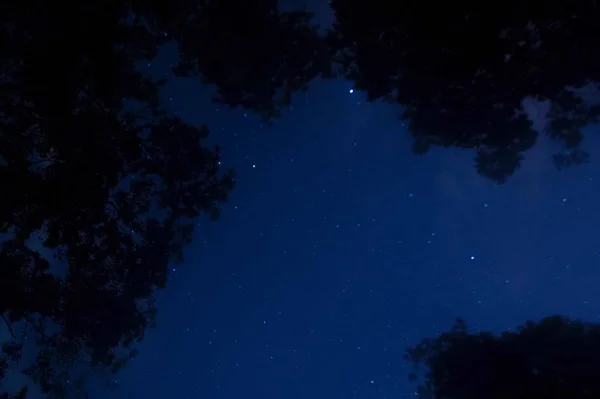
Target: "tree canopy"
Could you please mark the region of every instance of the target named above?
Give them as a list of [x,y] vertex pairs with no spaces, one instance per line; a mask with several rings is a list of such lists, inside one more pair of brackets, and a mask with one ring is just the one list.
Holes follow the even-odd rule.
[[281,115],[281,110],[292,102],[292,93],[307,90],[309,82],[318,77],[334,77],[328,45],[318,33],[318,26],[310,22],[314,14],[306,10],[280,13],[277,0],[224,0],[212,2],[203,2],[183,24],[178,25],[172,34],[180,53],[180,61],[173,69],[177,76],[199,76],[205,84],[216,84],[218,92],[213,101],[233,107],[240,107],[258,112],[268,123]]
[[[469,333],[465,321],[458,319],[452,329],[433,339],[425,339],[418,345],[409,349],[406,356],[418,370],[421,365],[426,368],[424,380],[419,387],[418,396],[422,398],[467,399],[487,398],[491,399],[594,398],[600,397],[600,367],[597,360],[600,356],[600,324],[582,322],[557,315],[545,318],[538,322],[529,321],[512,332],[505,332],[500,335],[495,335],[489,332]],[[410,378],[416,379],[417,375],[413,373]]]
[[[18,366],[50,397],[62,397],[84,380],[84,372],[96,369],[116,371],[136,354],[130,343],[143,338],[145,328],[152,325],[156,311],[153,294],[166,283],[170,263],[181,261],[183,246],[190,242],[195,217],[204,213],[215,219],[219,216],[219,203],[225,202],[234,182],[233,172],[219,170],[219,149],[203,146],[209,129],[187,124],[162,110],[158,103],[158,89],[164,82],[145,77],[134,67],[137,61],[153,58],[164,35],[139,18],[126,22],[131,7],[126,3],[76,3],[65,9],[53,5],[24,1],[2,7],[0,39],[0,183],[3,188],[0,197],[0,232],[4,234],[0,256],[0,315],[9,335],[0,357],[0,378],[13,366]],[[23,366],[23,352],[28,344],[35,346],[35,359],[31,365]]]
[[525,115],[518,112],[525,97],[551,101],[550,123],[547,133],[564,145],[565,149],[554,156],[557,166],[587,162],[587,155],[581,148],[581,127],[597,119],[599,107],[586,105],[565,86],[580,87],[590,82],[599,83],[600,77],[597,66],[600,59],[600,52],[595,39],[600,32],[600,3],[595,0],[586,0],[574,2],[530,0],[492,3],[463,1],[430,3],[426,1],[408,0],[400,3],[381,0],[366,3],[352,0],[330,0],[335,14],[335,23],[328,36],[336,61],[341,64],[344,75],[355,83],[355,88],[366,92],[370,100],[384,99],[401,105],[411,134],[414,138],[414,153],[424,153],[431,146],[471,148],[477,150],[476,167],[480,174],[502,183],[518,168],[525,152],[535,144],[538,135]]
[[305,10],[279,13],[276,0],[227,0],[219,2],[202,1],[172,33],[179,46],[181,60],[174,70],[178,76],[198,76],[204,82],[218,85],[215,101],[256,111],[269,120],[279,117],[281,109],[291,103],[294,92],[305,90],[314,78],[341,76],[349,80],[372,101],[382,99],[399,105],[414,141],[414,153],[423,154],[432,146],[468,148],[476,151],[476,168],[480,174],[502,184],[518,169],[526,152],[538,141],[538,133],[521,107],[526,98],[551,102],[545,133],[564,147],[553,156],[557,168],[588,162],[589,156],[582,148],[582,127],[597,120],[600,107],[586,103],[570,89],[600,82],[596,66],[600,53],[594,39],[599,33],[600,7],[597,0],[585,0],[576,2],[529,0],[490,4],[462,1],[442,4],[411,0],[398,3],[381,0],[370,2],[330,0],[335,16],[333,25],[323,37],[311,22],[311,13]]
[[[191,238],[195,217],[205,213],[215,220],[235,181],[233,172],[219,169],[219,148],[206,147],[207,126],[191,126],[160,107],[157,94],[166,81],[149,78],[136,69],[137,62],[153,59],[161,45],[174,40],[181,56],[173,71],[179,76],[194,76],[217,87],[217,102],[256,111],[270,121],[317,77],[344,76],[372,100],[385,99],[401,106],[418,154],[433,146],[472,148],[477,151],[476,166],[481,174],[502,183],[517,169],[526,151],[536,143],[537,133],[520,110],[524,97],[552,101],[547,133],[566,147],[554,157],[558,166],[586,162],[588,157],[581,147],[581,128],[598,117],[600,107],[585,103],[566,87],[600,82],[597,68],[600,7],[597,1],[561,2],[526,1],[492,4],[466,2],[437,4],[410,0],[399,5],[380,0],[369,2],[331,0],[336,20],[325,35],[320,35],[307,10],[280,12],[276,0],[160,0],[149,2],[133,0],[53,5],[37,0],[25,0],[0,6],[0,223],[0,314],[8,335],[0,359],[0,380],[11,367],[18,367],[49,396],[61,397],[85,378],[82,370],[117,370],[136,354],[131,344],[141,339],[155,317],[154,292],[166,284],[170,262],[182,261],[182,250]],[[36,347],[33,365],[23,366],[21,361],[27,344]]]

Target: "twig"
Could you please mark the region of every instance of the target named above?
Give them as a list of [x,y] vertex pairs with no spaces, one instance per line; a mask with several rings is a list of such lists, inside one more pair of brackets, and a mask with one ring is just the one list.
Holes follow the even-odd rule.
[[29,315],[25,314],[23,317],[29,322],[37,333],[50,342],[54,342],[54,339],[45,334],[45,333],[40,327],[36,325],[34,320]]
[[16,342],[17,338],[12,327],[9,322],[4,315],[3,313],[1,316],[5,323],[12,337]]

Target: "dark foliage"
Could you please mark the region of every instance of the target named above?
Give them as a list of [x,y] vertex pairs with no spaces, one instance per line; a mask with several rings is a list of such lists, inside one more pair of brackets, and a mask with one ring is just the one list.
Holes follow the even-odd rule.
[[280,13],[277,0],[223,0],[219,1],[199,1],[200,5],[190,14],[188,19],[172,32],[180,50],[180,63],[173,69],[178,76],[200,76],[203,82],[217,85],[218,91],[213,101],[235,107],[240,106],[257,112],[268,122],[280,116],[282,108],[290,104],[293,92],[308,90],[308,82],[317,77],[333,78],[329,53],[326,43],[318,34],[316,25],[311,24],[312,13],[304,10]]
[[[125,23],[133,5],[122,2],[80,2],[62,6],[45,2],[21,1],[0,7],[0,206],[0,232],[4,234],[0,255],[0,314],[11,339],[4,343],[0,360],[0,378],[11,367],[18,367],[50,397],[62,397],[81,386],[89,372],[116,371],[136,354],[131,344],[143,338],[145,329],[154,323],[154,291],[165,286],[170,263],[182,261],[182,248],[190,242],[195,218],[204,213],[215,219],[219,216],[219,203],[226,201],[234,180],[232,172],[219,172],[219,149],[202,146],[209,129],[187,125],[158,107],[158,89],[163,82],[144,77],[134,68],[137,61],[153,58],[165,35],[148,16],[143,24],[139,17]],[[28,344],[36,349],[33,364],[24,365],[22,352]],[[26,390],[14,397],[25,397]]]
[[[515,332],[506,332],[498,336],[485,332],[476,334],[468,333],[466,323],[459,319],[451,330],[434,339],[427,339],[407,351],[407,359],[413,362],[418,372],[418,366],[424,365],[427,369],[424,382],[419,386],[418,397],[434,399],[538,399],[566,398],[575,399],[600,397],[600,325],[571,320],[561,316],[550,316],[537,323],[531,321],[517,328]],[[416,372],[410,376],[416,378]]]
[[341,63],[344,75],[354,82],[355,88],[367,92],[369,100],[384,99],[405,106],[403,117],[409,121],[409,131],[415,139],[415,153],[425,153],[430,146],[473,148],[477,151],[476,168],[481,174],[501,183],[519,167],[525,152],[535,144],[538,135],[524,115],[516,113],[525,97],[552,101],[551,122],[547,134],[563,143],[565,149],[554,157],[558,166],[587,162],[587,154],[579,147],[582,139],[580,128],[598,117],[599,107],[583,105],[565,86],[580,87],[591,81],[600,82],[600,49],[596,39],[600,34],[600,4],[597,0],[567,1],[515,0],[495,3],[463,1],[453,2],[432,2],[413,0],[398,2],[379,0],[368,2],[349,0],[330,0],[337,19],[328,39],[337,62]]
[[[276,0],[142,0],[53,4],[36,0],[27,0],[0,5],[0,234],[0,315],[10,337],[0,353],[0,378],[12,367],[19,367],[50,397],[62,397],[82,384],[89,371],[116,371],[136,354],[131,344],[141,339],[155,318],[154,291],[166,284],[170,262],[182,261],[182,251],[192,235],[194,218],[205,213],[215,220],[235,181],[231,171],[219,171],[219,149],[203,147],[208,128],[190,126],[159,108],[158,91],[163,83],[139,74],[135,62],[153,59],[160,45],[175,39],[181,58],[174,70],[180,76],[196,76],[219,89],[215,102],[252,109],[270,120],[316,77],[332,77],[335,63],[341,65],[341,72],[372,100],[384,98],[404,107],[417,154],[433,145],[475,148],[478,172],[501,183],[517,169],[525,153],[538,139],[528,120],[515,112],[526,96],[552,101],[548,134],[563,143],[566,150],[554,156],[558,166],[588,162],[588,154],[581,149],[581,128],[597,117],[600,107],[586,105],[564,87],[600,81],[596,37],[600,37],[598,1],[558,2],[527,1],[492,4],[467,2],[433,3],[419,1],[389,2],[331,1],[338,21],[326,37],[320,37],[308,11],[279,12]],[[28,341],[36,350],[33,365],[21,364]],[[2,397],[25,397],[25,391]]]
[[[325,37],[320,37],[308,11],[279,12],[276,0],[178,0],[171,3],[152,4],[157,23],[178,45],[180,61],[173,70],[179,76],[198,76],[202,82],[218,86],[215,102],[255,111],[269,121],[279,117],[283,108],[290,104],[294,92],[306,90],[314,78],[341,75],[353,81],[355,88],[366,92],[369,100],[383,99],[400,105],[414,141],[414,153],[423,154],[432,146],[469,148],[476,151],[475,166],[479,173],[501,184],[521,166],[525,152],[535,145],[539,135],[523,111],[522,102],[528,97],[541,101],[552,101],[546,133],[564,147],[553,157],[558,168],[588,162],[589,156],[583,149],[581,128],[598,119],[600,107],[584,103],[566,87],[579,87],[600,80],[596,65],[600,59],[600,51],[594,39],[600,34],[598,0],[573,2],[532,0],[493,4],[461,1],[441,4],[410,0],[400,3],[378,0],[371,2],[331,0],[337,21]],[[148,13],[148,6],[141,2],[139,8]]]

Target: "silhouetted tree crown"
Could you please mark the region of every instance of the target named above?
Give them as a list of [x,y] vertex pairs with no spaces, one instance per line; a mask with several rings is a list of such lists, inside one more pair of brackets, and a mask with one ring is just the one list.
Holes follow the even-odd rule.
[[[173,69],[177,76],[194,76],[217,87],[216,102],[257,112],[270,122],[292,101],[295,92],[306,90],[314,78],[344,76],[372,100],[383,99],[400,105],[418,154],[433,146],[474,148],[479,173],[502,183],[519,167],[525,152],[535,144],[538,136],[527,117],[517,111],[525,97],[551,102],[547,134],[563,143],[566,149],[554,155],[557,166],[588,162],[588,155],[581,147],[581,128],[597,118],[600,107],[585,103],[565,87],[599,83],[597,38],[600,34],[598,1],[513,1],[495,4],[466,2],[436,3],[410,0],[397,3],[378,0],[367,2],[331,0],[336,22],[326,35],[320,35],[309,11],[279,12],[277,0],[179,0],[86,2],[63,4],[27,0],[0,5],[0,234],[0,315],[9,337],[0,356],[0,380],[11,367],[18,366],[51,398],[81,388],[89,372],[117,371],[136,355],[132,343],[140,340],[155,318],[154,292],[166,284],[170,263],[182,261],[182,250],[191,240],[195,218],[205,213],[215,220],[235,181],[233,172],[219,170],[219,147],[206,147],[207,127],[189,125],[160,107],[158,92],[165,82],[144,76],[135,65],[154,58],[160,46],[174,40],[181,57]],[[32,365],[21,365],[27,335],[35,338],[36,356]]]
[[[600,324],[582,322],[561,316],[551,316],[536,322],[529,321],[512,332],[507,332],[497,335],[487,332],[469,333],[465,321],[458,319],[451,331],[446,332],[434,339],[425,339],[418,345],[409,349],[406,356],[414,365],[417,373],[423,365],[425,369],[424,381],[419,386],[418,397],[434,399],[503,399],[600,398],[600,366],[598,362],[600,355]],[[415,380],[418,374],[412,373],[410,379]]]
[[[75,389],[79,389],[90,372],[116,371],[137,353],[131,344],[142,339],[145,329],[155,323],[154,291],[166,284],[170,263],[182,261],[182,249],[191,239],[195,218],[204,213],[215,219],[219,217],[219,203],[225,202],[235,180],[232,172],[219,171],[219,149],[203,146],[209,129],[189,125],[159,108],[158,91],[163,82],[144,77],[135,67],[137,61],[153,58],[165,35],[135,17],[126,22],[131,10],[129,3],[75,3],[66,8],[41,2],[24,1],[2,6],[0,38],[0,183],[3,188],[0,197],[0,232],[5,234],[0,253],[0,314],[9,336],[0,357],[0,378],[13,366],[19,366],[48,397],[63,397]],[[37,348],[33,364],[24,366],[22,352],[27,344]]]
[[213,101],[235,107],[239,106],[258,112],[269,122],[280,116],[282,108],[290,104],[293,92],[308,90],[308,83],[317,77],[333,77],[331,61],[326,43],[318,34],[317,25],[311,23],[312,13],[305,10],[280,13],[277,0],[223,0],[202,2],[198,9],[172,34],[180,50],[180,61],[173,69],[178,76],[199,76],[204,83],[216,84],[218,91]]
[[476,168],[480,174],[501,184],[518,169],[526,152],[537,142],[538,135],[521,107],[525,98],[552,102],[546,133],[565,147],[553,156],[557,168],[588,162],[589,155],[581,148],[582,127],[597,120],[600,106],[585,103],[569,89],[600,82],[596,66],[600,55],[595,39],[600,33],[598,0],[586,0],[575,2],[532,0],[493,4],[462,1],[442,4],[412,0],[399,3],[380,0],[372,2],[332,0],[330,4],[335,14],[334,25],[323,38],[311,21],[312,14],[304,10],[280,14],[276,0],[226,0],[218,2],[198,2],[188,18],[172,32],[182,56],[174,71],[180,76],[199,76],[203,82],[217,85],[219,91],[214,101],[255,111],[270,121],[280,116],[282,109],[290,104],[294,92],[305,90],[315,77],[343,76],[353,82],[355,89],[364,91],[370,101],[381,99],[398,104],[414,141],[414,153],[423,154],[432,146],[469,148],[476,151]]
[[597,64],[600,59],[600,52],[595,39],[600,33],[600,6],[597,0],[586,0],[574,2],[533,0],[496,3],[463,1],[434,3],[414,0],[395,2],[376,0],[372,2],[332,0],[331,5],[335,13],[335,23],[328,36],[336,61],[342,65],[343,74],[354,82],[356,89],[365,91],[370,100],[384,99],[401,105],[410,132],[414,139],[414,153],[425,153],[430,146],[473,148],[477,151],[476,166],[480,174],[502,183],[518,168],[524,155],[536,142],[537,134],[524,114],[518,112],[525,97],[551,101],[550,123],[546,133],[563,144],[565,149],[554,156],[557,167],[587,162],[588,156],[580,147],[582,126],[597,120],[599,107],[584,103],[565,86],[580,87],[591,82],[597,84],[600,80]]

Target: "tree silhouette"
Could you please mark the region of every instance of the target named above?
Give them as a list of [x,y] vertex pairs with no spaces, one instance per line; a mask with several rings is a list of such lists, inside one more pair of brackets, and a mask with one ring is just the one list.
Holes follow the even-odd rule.
[[[279,12],[276,0],[196,0],[116,1],[49,6],[40,0],[25,0],[0,6],[0,234],[0,315],[8,337],[0,355],[0,380],[12,366],[20,368],[50,397],[61,397],[80,386],[89,372],[118,371],[137,353],[131,344],[143,338],[145,329],[153,324],[156,311],[153,293],[166,284],[170,262],[181,262],[183,247],[190,242],[195,217],[205,213],[215,220],[235,181],[232,171],[219,171],[219,149],[203,146],[209,129],[189,125],[159,107],[158,90],[166,82],[145,77],[135,67],[138,61],[153,59],[159,46],[174,39],[180,51],[180,61],[173,70],[180,76],[196,76],[219,89],[215,101],[254,110],[270,120],[316,77],[333,77],[336,67],[372,100],[384,98],[404,107],[417,154],[434,145],[477,149],[476,166],[480,173],[501,183],[517,169],[525,152],[534,145],[538,136],[525,116],[515,112],[527,96],[551,101],[548,135],[564,143],[566,150],[555,155],[557,166],[586,162],[589,156],[581,149],[581,128],[598,117],[600,107],[587,104],[564,87],[600,81],[596,65],[599,51],[594,39],[600,33],[598,1],[588,0],[575,2],[443,3],[404,1],[401,8],[388,2],[330,1],[338,19],[328,35],[320,37],[308,11]],[[34,363],[23,365],[26,345],[35,347]],[[26,389],[14,395],[24,398]]]
[[502,184],[519,166],[524,153],[536,143],[537,135],[524,113],[517,113],[525,97],[552,101],[548,134],[564,144],[565,149],[554,156],[558,166],[587,162],[588,156],[580,147],[582,126],[597,120],[600,108],[582,103],[566,86],[581,87],[587,83],[600,81],[598,66],[600,51],[594,38],[600,34],[600,6],[597,0],[586,0],[575,2],[530,0],[492,3],[459,1],[451,2],[404,1],[399,4],[381,0],[366,3],[352,0],[330,0],[336,19],[328,37],[331,49],[345,76],[353,81],[356,89],[366,91],[369,100],[384,99],[404,106],[403,117],[409,121],[409,130],[414,138],[414,153],[423,153],[432,146],[472,148],[476,150],[476,168],[482,174]]
[[173,68],[177,76],[199,76],[204,83],[217,85],[218,90],[214,102],[256,111],[269,123],[280,116],[282,108],[290,104],[293,92],[308,90],[308,83],[317,77],[333,78],[332,66],[326,41],[318,34],[316,25],[310,23],[313,14],[305,10],[279,12],[277,0],[224,0],[220,1],[201,1],[184,23],[176,24],[176,28],[169,31],[177,43],[180,53],[180,62]]
[[217,85],[216,102],[256,111],[269,122],[280,116],[282,108],[290,104],[294,92],[305,90],[314,78],[342,75],[354,82],[355,89],[366,91],[369,100],[383,99],[401,105],[414,141],[414,153],[423,154],[432,146],[471,148],[476,150],[476,169],[481,174],[501,184],[520,167],[525,152],[533,147],[539,137],[521,106],[526,97],[552,102],[546,133],[565,147],[553,156],[557,167],[588,162],[589,156],[581,147],[581,127],[597,120],[600,107],[584,103],[569,88],[600,81],[595,65],[600,58],[594,39],[600,32],[597,22],[600,12],[596,0],[566,3],[555,0],[549,3],[538,0],[490,4],[467,2],[441,4],[410,0],[397,4],[379,0],[368,2],[331,0],[336,22],[325,37],[319,36],[316,26],[311,24],[312,14],[305,10],[283,13],[279,12],[276,0],[235,0],[186,2],[182,0],[174,8],[179,12],[163,11],[161,20],[180,49],[180,61],[174,69],[177,76],[199,76],[203,82]]
[[[131,344],[142,339],[146,328],[153,325],[155,313],[154,292],[166,284],[170,262],[181,262],[183,247],[190,242],[195,218],[203,213],[215,220],[235,181],[232,171],[219,171],[219,149],[203,147],[209,129],[187,125],[158,106],[158,89],[164,82],[144,77],[135,67],[136,62],[154,57],[165,35],[150,18],[136,12],[135,4],[125,2],[79,3],[63,7],[33,0],[3,5],[0,14],[0,186],[0,231],[3,235],[0,254],[0,314],[9,339],[3,344],[0,360],[0,380],[12,366],[20,368],[49,397],[63,398],[70,391],[82,388],[85,377],[91,373],[115,372],[137,353]],[[35,360],[26,365],[23,353],[28,345],[34,348]],[[26,388],[13,397],[26,397]]]
[[[498,336],[488,332],[468,333],[466,323],[459,318],[451,330],[434,339],[425,339],[418,345],[407,350],[407,359],[412,361],[417,370],[423,364],[427,369],[424,381],[419,387],[418,396],[422,398],[467,399],[483,398],[496,399],[513,398],[517,399],[556,398],[600,398],[600,367],[597,360],[600,356],[600,325],[573,320],[560,316],[550,316],[536,323],[530,321],[517,328],[515,332],[505,332]],[[416,379],[417,373],[412,373],[411,379]]]

